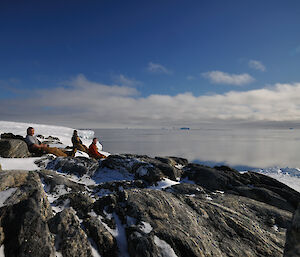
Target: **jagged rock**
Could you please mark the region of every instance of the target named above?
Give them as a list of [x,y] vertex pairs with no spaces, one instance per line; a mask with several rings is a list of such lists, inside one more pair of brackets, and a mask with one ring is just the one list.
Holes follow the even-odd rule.
[[44,189],[49,193],[53,193],[56,192],[57,188],[63,186],[66,190],[67,191],[78,192],[82,192],[86,190],[85,185],[83,184],[77,183],[73,181],[54,171],[48,170],[41,170],[37,172],[43,181],[47,186],[48,187]]
[[10,158],[23,158],[31,156],[31,155],[28,150],[27,144],[22,140],[18,139],[1,139],[0,142],[0,155],[1,157]]
[[[300,201],[300,193],[291,188],[285,184],[280,182],[275,179],[265,175],[259,173],[253,172],[247,172],[243,174],[240,174],[240,178],[244,185],[249,185],[253,187],[262,188],[269,190],[277,194],[293,207],[294,210],[296,210],[298,205]],[[266,203],[270,204],[268,201]]]
[[128,249],[130,256],[146,257],[159,256],[163,257],[164,256],[156,245],[153,237],[147,235],[143,235],[139,232],[135,231],[129,234],[129,240]]
[[13,172],[4,172],[0,174],[0,188],[9,188],[14,189],[12,194],[5,202],[4,208],[0,208],[0,225],[1,237],[5,247],[5,256],[43,256],[41,257],[55,256],[53,241],[46,221],[52,217],[52,211],[46,196],[42,188],[38,175],[33,172],[21,172],[15,171]]
[[68,157],[58,157],[54,160],[49,162],[47,165],[46,169],[55,170],[62,172],[68,173],[75,174],[79,176],[87,175],[91,177],[93,176],[96,171],[99,167],[99,165],[98,161],[84,157],[78,157],[74,158]]
[[89,186],[93,188],[94,194],[95,194],[101,197],[102,196],[109,194],[113,194],[112,193],[121,191],[125,189],[136,188],[143,188],[147,187],[147,183],[144,182],[146,181],[140,180],[135,180],[131,181],[111,181],[99,184],[100,185],[94,186]]
[[123,155],[109,155],[106,159],[101,162],[101,167],[99,168],[107,168],[111,170],[118,170],[122,172],[126,171],[124,172],[134,173],[134,171],[132,169],[134,165],[134,164],[142,162],[136,158],[130,155],[131,156]]
[[55,215],[56,216],[49,221],[49,228],[52,233],[56,234],[56,238],[55,240],[58,247],[57,251],[61,252],[64,257],[71,257],[75,256],[90,257],[92,256],[91,247],[86,235],[80,226],[79,220],[76,216],[75,212],[72,208],[68,208]]
[[184,158],[174,157],[156,157],[154,158],[164,163],[168,164],[172,166],[176,166],[180,165],[184,167],[184,166],[188,165],[188,160]]
[[138,179],[142,179],[150,184],[150,185],[163,179],[165,176],[159,168],[148,163],[141,163],[136,165],[135,166],[136,170],[135,171],[135,177]]
[[259,173],[249,172],[242,174],[231,168],[224,166],[212,168],[197,164],[188,164],[184,169],[183,177],[185,177],[206,189],[213,191],[218,190],[222,190],[228,193],[230,193],[248,197],[292,212],[297,208],[297,205],[300,201],[300,193],[290,188],[284,184],[274,179]]
[[99,220],[94,217],[92,217],[85,220],[84,220],[83,224],[90,238],[92,238],[95,243],[96,243],[99,253],[104,257],[117,257],[118,255],[118,251],[117,244],[115,239]]
[[107,168],[113,170],[117,170],[130,173],[135,174],[136,179],[141,179],[145,180],[149,184],[153,184],[159,181],[165,177],[175,180],[181,176],[182,170],[178,168],[181,165],[186,164],[186,160],[182,158],[168,157],[159,157],[153,158],[143,155],[124,154],[122,155],[111,155],[107,158],[101,162],[101,168]]
[[206,191],[200,186],[196,184],[181,183],[176,185],[175,185],[170,188],[167,188],[166,191],[169,192],[177,194],[194,195],[206,194]]
[[285,199],[281,197],[281,196],[274,192],[265,188],[262,188],[250,186],[239,186],[241,187],[236,187],[235,189],[239,194],[239,195],[254,199],[259,201],[264,202],[282,209],[292,212],[294,211],[294,207]]
[[284,253],[284,257],[295,257],[300,256],[300,205],[299,205],[293,216],[291,225],[288,229],[287,231],[285,248]]
[[23,136],[19,135],[15,135],[12,133],[2,133],[0,136],[1,139],[14,139],[25,140]]
[[[115,155],[100,163],[100,171],[96,173],[100,176],[112,168],[130,173],[130,181],[112,181],[90,186],[81,184],[68,174],[60,174],[52,170],[29,171],[0,171],[0,194],[9,194],[0,207],[0,247],[3,243],[6,256],[55,256],[55,249],[64,256],[93,256],[89,239],[102,256],[116,256],[122,254],[120,244],[120,236],[116,236],[117,232],[126,232],[127,246],[130,256],[166,256],[166,248],[169,255],[175,254],[179,257],[198,256],[282,256],[284,247],[286,230],[291,224],[292,212],[300,201],[299,193],[272,178],[253,172],[241,174],[235,170],[225,166],[210,168],[195,164],[187,164],[184,159],[172,157],[159,157],[153,158],[137,155]],[[56,166],[58,170],[68,173],[82,175],[94,174],[99,164],[86,158],[59,158],[52,160],[48,158],[41,160],[42,165]],[[293,218],[293,226],[289,229],[286,248],[286,256],[296,256],[298,249],[297,243],[300,239],[299,216],[300,210]],[[178,178],[183,173],[181,183],[161,190],[145,189],[162,178]],[[53,218],[53,211],[59,212]],[[51,202],[51,206],[46,196],[45,191]]]
[[237,171],[232,169],[227,171],[219,170],[198,164],[194,164],[190,163],[184,168],[184,172],[183,177],[186,177],[191,180],[207,189],[212,190],[227,190],[231,189],[235,186],[242,186],[243,184],[239,179],[241,174]]
[[62,195],[59,199],[54,202],[58,204],[61,203],[62,203],[67,200],[69,200],[69,206],[71,207],[75,210],[78,217],[82,219],[88,217],[88,213],[91,211],[94,200],[86,194],[84,194],[81,192],[78,193],[71,193]]
[[[126,190],[128,200],[117,203],[115,209],[121,220],[126,220],[127,216],[134,218],[138,223],[143,222],[149,223],[152,229],[145,231],[128,224],[127,235],[130,240],[128,240],[128,246],[131,256],[163,256],[162,251],[155,242],[155,237],[166,242],[178,256],[282,256],[284,243],[285,228],[280,226],[285,224],[273,224],[278,226],[278,232],[268,222],[271,217],[275,222],[282,220],[288,221],[291,217],[291,213],[253,200],[238,196],[227,194],[221,194],[211,195],[212,199],[209,198],[205,199],[160,191],[144,189],[134,189],[130,190]],[[145,244],[144,248],[141,244]]]

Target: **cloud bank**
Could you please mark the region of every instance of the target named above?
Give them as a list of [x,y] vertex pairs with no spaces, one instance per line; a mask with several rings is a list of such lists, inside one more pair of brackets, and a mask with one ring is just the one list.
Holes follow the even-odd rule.
[[277,84],[273,86],[244,92],[232,91],[222,94],[196,96],[187,92],[173,96],[167,95],[151,95],[147,97],[140,97],[138,91],[132,87],[120,86],[110,86],[90,81],[82,74],[72,79],[64,82],[62,86],[51,89],[41,89],[30,93],[34,97],[28,98],[0,101],[0,120],[6,120],[19,121],[66,125],[79,128],[112,127],[148,127],[196,126],[200,124],[214,122],[261,122],[276,121],[280,122],[291,121],[300,121],[300,83],[288,84]]
[[211,83],[216,84],[224,84],[231,85],[240,86],[251,83],[252,82],[255,80],[253,77],[248,74],[244,73],[245,74],[231,74],[220,71],[212,71],[208,72],[202,73],[202,76],[205,78],[209,79]]

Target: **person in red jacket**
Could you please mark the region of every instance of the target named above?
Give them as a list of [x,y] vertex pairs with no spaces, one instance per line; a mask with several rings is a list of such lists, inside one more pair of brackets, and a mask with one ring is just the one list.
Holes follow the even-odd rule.
[[98,140],[97,138],[93,138],[93,140],[90,146],[89,145],[89,150],[88,152],[89,156],[93,158],[98,159],[106,158],[107,157],[102,154],[98,152],[98,149],[96,145]]

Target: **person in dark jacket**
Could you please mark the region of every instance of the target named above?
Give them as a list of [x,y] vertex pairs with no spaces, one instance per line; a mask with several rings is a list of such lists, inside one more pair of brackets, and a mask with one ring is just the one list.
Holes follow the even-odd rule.
[[91,158],[99,159],[106,158],[106,156],[98,152],[98,149],[96,143],[97,145],[98,140],[97,138],[93,138],[93,140],[90,146],[89,147],[89,151],[88,153]]
[[41,143],[34,135],[34,128],[32,127],[28,127],[27,130],[27,135],[25,139],[25,141],[27,144],[29,151],[30,152],[38,155],[42,155],[44,153],[49,153],[53,154],[57,156],[61,156],[66,157],[67,155],[64,151],[58,148],[54,147],[50,147],[46,144]]
[[78,135],[77,130],[74,130],[73,135],[71,140],[73,145],[73,152],[75,153],[77,150],[82,151],[88,153],[88,148],[83,144]]

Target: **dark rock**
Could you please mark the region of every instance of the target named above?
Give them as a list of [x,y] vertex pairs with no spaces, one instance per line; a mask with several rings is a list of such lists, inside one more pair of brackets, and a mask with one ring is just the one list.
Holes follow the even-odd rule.
[[147,187],[147,183],[145,181],[141,180],[134,180],[132,181],[113,181],[102,183],[98,185],[94,186],[90,186],[90,188],[92,188],[95,195],[100,197],[117,192],[121,191],[125,189],[136,188],[143,188]]
[[27,144],[22,140],[16,139],[1,139],[0,142],[0,155],[1,157],[10,158],[23,158],[31,156],[31,155],[28,150]]
[[282,183],[275,179],[265,175],[259,173],[253,172],[246,172],[248,173],[241,174],[241,180],[245,185],[249,185],[254,187],[258,187],[267,189],[277,194],[284,199],[290,204],[293,206],[293,207],[295,211],[297,207],[300,202],[300,193],[289,187],[286,184]]
[[184,169],[183,177],[185,177],[206,189],[211,191],[222,190],[228,193],[235,194],[248,197],[292,212],[297,208],[297,205],[300,201],[300,193],[290,188],[284,184],[270,177],[254,172],[249,172],[242,174],[231,168],[223,166],[212,168],[197,164],[188,164]]
[[124,154],[122,155],[110,155],[109,157],[102,161],[100,168],[107,168],[113,170],[117,170],[123,172],[127,172],[135,174],[136,179],[141,179],[146,180],[148,184],[152,184],[157,182],[166,177],[175,180],[181,176],[182,170],[177,167],[179,165],[186,164],[186,160],[181,158],[169,157],[160,158],[160,157],[153,158],[143,155]]
[[63,201],[69,200],[69,206],[73,208],[78,216],[78,217],[82,219],[88,217],[88,213],[91,211],[94,201],[93,199],[86,194],[85,194],[81,192],[77,193],[73,193],[65,194],[59,197],[60,198],[53,203],[60,205],[59,204],[65,202]]
[[15,135],[12,133],[4,133],[0,135],[0,138],[3,139],[14,139],[23,140],[23,141],[25,140],[23,136],[19,135]]
[[99,165],[98,161],[84,157],[77,157],[73,158],[69,157],[58,157],[54,160],[49,162],[47,165],[46,169],[55,170],[62,172],[73,174],[75,174],[79,176],[87,175],[91,177],[93,176],[96,171],[99,167]]
[[128,249],[130,256],[146,257],[163,256],[164,256],[159,250],[154,241],[153,237],[149,235],[143,235],[139,232],[133,232],[129,234],[128,243]]
[[[185,159],[172,157],[158,157],[152,158],[143,156],[138,159],[140,160],[151,165],[161,172],[164,176],[169,178],[173,180],[175,180],[180,177],[181,177],[182,173],[182,170],[176,167],[178,164],[183,165],[180,163],[186,163],[187,161],[185,162]],[[177,160],[178,162],[175,161]]]
[[171,187],[166,189],[167,192],[169,192],[177,194],[193,195],[206,194],[206,191],[200,186],[196,184],[179,183],[181,184],[174,185]]
[[97,214],[102,214],[104,209],[106,208],[109,212],[112,212],[115,208],[117,201],[117,199],[115,195],[107,195],[100,198],[94,203],[93,208]]
[[115,239],[104,226],[99,220],[94,217],[90,217],[92,218],[85,219],[83,223],[85,229],[90,238],[92,238],[95,243],[96,243],[99,253],[104,257],[117,257],[118,255],[118,249],[117,244]]
[[[126,202],[120,203],[120,208],[124,213],[118,211],[119,215],[125,215],[134,218],[139,222],[143,221],[149,223],[152,228],[151,232],[139,231],[131,228],[132,226],[127,229],[128,242],[128,246],[131,256],[163,256],[162,251],[153,240],[154,237],[164,241],[173,249],[177,256],[282,256],[283,250],[285,229],[278,224],[278,232],[267,222],[270,219],[278,220],[281,216],[283,221],[291,218],[291,213],[250,199],[238,196],[223,194],[211,195],[213,200],[173,194],[161,191],[142,189],[126,190],[128,196]],[[152,252],[159,252],[152,255]],[[141,247],[144,243],[145,247]]]
[[236,187],[235,189],[239,194],[239,195],[254,199],[259,201],[264,202],[282,209],[292,212],[294,211],[294,207],[285,199],[276,193],[272,191],[262,187],[261,188],[257,187],[249,186],[242,186],[240,187]]
[[131,156],[123,155],[111,155],[101,162],[101,168],[107,168],[113,170],[117,170],[122,172],[126,171],[125,172],[133,173],[132,166],[133,168],[133,165],[140,162],[138,159]]
[[56,235],[56,245],[58,245],[58,251],[61,252],[64,257],[82,256],[84,257],[88,256],[92,256],[91,247],[90,249],[90,244],[86,235],[80,226],[79,221],[73,209],[72,208],[68,208],[55,215],[56,216],[49,221],[49,225],[50,231]]
[[174,157],[156,157],[154,158],[160,161],[169,165],[174,166],[180,165],[184,166],[188,165],[188,160],[184,158]]
[[284,257],[293,257],[300,256],[300,205],[299,205],[293,216],[291,226],[288,228],[286,238],[286,242],[284,252]]
[[184,172],[183,177],[187,177],[190,180],[195,181],[199,185],[210,190],[226,190],[231,189],[235,186],[242,186],[243,184],[239,179],[241,174],[235,170],[219,170],[205,166],[197,164],[189,164],[184,168]]
[[15,192],[5,203],[5,207],[0,209],[0,228],[3,240],[5,252],[5,256],[54,256],[54,247],[52,237],[48,230],[47,220],[52,217],[52,210],[41,186],[40,180],[36,173],[30,172],[20,172],[14,171],[12,175],[7,172],[3,172],[6,177],[1,176],[0,182],[2,189],[5,185],[11,188],[19,187]]
[[135,177],[138,179],[142,179],[151,185],[152,184],[159,181],[165,177],[165,176],[161,171],[160,169],[153,165],[148,163],[142,163],[137,166],[135,166],[136,170],[135,171]]
[[47,193],[53,193],[55,192],[57,187],[61,185],[65,187],[67,191],[76,192],[82,192],[86,190],[85,185],[70,180],[62,175],[57,173],[57,172],[49,170],[39,170],[38,173],[40,177],[47,186]]

